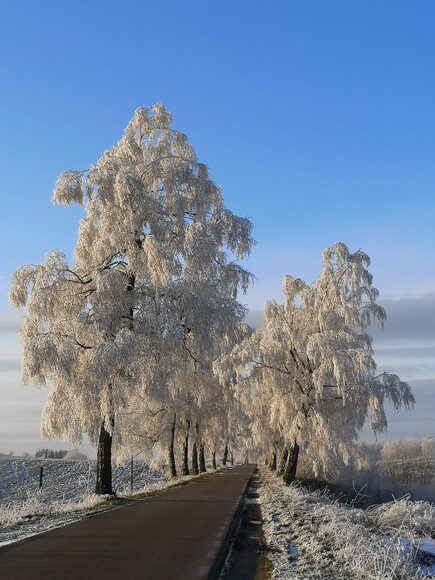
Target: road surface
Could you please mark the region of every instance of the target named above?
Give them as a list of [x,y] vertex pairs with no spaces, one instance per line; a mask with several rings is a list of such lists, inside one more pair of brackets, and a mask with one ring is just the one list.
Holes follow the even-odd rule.
[[212,578],[217,570],[216,560],[221,562],[229,530],[256,465],[242,465],[198,479],[121,508],[112,510],[43,534],[0,548],[0,579],[20,580],[118,579],[123,580],[195,580]]

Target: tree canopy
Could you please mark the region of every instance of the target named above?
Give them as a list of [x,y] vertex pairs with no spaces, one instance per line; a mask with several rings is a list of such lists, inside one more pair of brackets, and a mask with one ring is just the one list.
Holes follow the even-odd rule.
[[73,263],[69,266],[63,254],[52,250],[42,265],[22,267],[14,274],[9,298],[12,305],[26,308],[25,320],[20,334],[24,346],[23,380],[39,387],[49,383],[50,392],[42,423],[44,437],[62,437],[74,443],[85,433],[95,442],[99,436],[115,437],[116,449],[128,443],[123,434],[131,432],[128,408],[133,398],[153,402],[167,400],[171,378],[180,366],[199,363],[207,359],[218,337],[232,336],[246,312],[237,299],[238,290],[247,290],[252,275],[236,262],[249,253],[252,244],[250,220],[236,216],[224,206],[221,190],[213,183],[204,164],[198,162],[194,151],[183,134],[170,128],[171,116],[161,104],[148,109],[138,108],[119,142],[86,171],[66,171],[58,177],[53,194],[53,202],[63,204],[78,203],[84,207],[85,216],[80,222]]
[[251,417],[254,435],[260,447],[270,449],[284,446],[288,449],[303,446],[305,452],[311,454],[318,466],[316,471],[325,470],[340,458],[348,462],[351,442],[355,440],[369,416],[374,432],[386,430],[387,425],[383,402],[388,398],[397,410],[402,405],[409,408],[415,401],[409,385],[392,373],[377,373],[371,337],[366,331],[371,322],[383,325],[386,317],[384,309],[376,303],[378,292],[372,285],[372,277],[367,268],[370,263],[369,257],[360,250],[352,254],[344,244],[338,243],[323,251],[323,266],[317,279],[311,286],[296,277],[284,276],[282,286],[284,304],[268,301],[264,309],[264,327],[254,332],[236,347],[229,357],[224,357],[217,366],[223,380],[234,381]]
[[112,446],[118,460],[151,446],[167,457],[172,476],[177,474],[175,455],[182,456],[182,473],[189,473],[188,455],[191,451],[193,472],[205,470],[205,445],[216,464],[216,453],[221,449],[225,463],[235,445],[248,454],[251,442],[261,451],[281,452],[281,465],[286,461],[286,480],[295,477],[299,449],[315,460],[315,471],[326,473],[330,466],[349,459],[350,444],[357,438],[368,416],[375,432],[387,429],[384,401],[391,400],[395,408],[412,406],[414,400],[410,387],[394,374],[377,372],[369,325],[385,323],[385,312],[377,303],[378,291],[373,287],[369,257],[361,251],[352,253],[340,242],[323,251],[323,265],[317,280],[311,285],[289,275],[283,278],[284,303],[266,302],[263,329],[253,330],[243,323],[247,310],[239,301],[239,292],[247,289],[253,277],[241,264],[253,245],[250,220],[235,215],[226,207],[221,193],[183,134],[171,128],[171,116],[161,104],[137,110],[119,142],[88,169],[67,171],[58,176],[52,202],[67,205],[75,202],[84,208],[71,265],[57,249],[48,253],[43,264],[23,266],[14,273],[9,298],[11,305],[25,308],[25,318],[20,334],[23,344],[22,381],[50,389],[42,420],[42,433],[45,438],[60,437],[76,444],[85,434],[98,445],[97,493],[111,493]]

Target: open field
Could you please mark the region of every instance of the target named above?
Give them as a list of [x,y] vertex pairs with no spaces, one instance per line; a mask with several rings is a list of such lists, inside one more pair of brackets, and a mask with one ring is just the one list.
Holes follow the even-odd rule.
[[[84,517],[90,511],[102,509],[102,498],[93,494],[95,483],[95,461],[68,461],[62,460],[9,457],[0,459],[0,545],[23,538]],[[159,472],[153,471],[144,463],[134,461],[133,478],[133,492],[147,491],[167,485],[167,479]],[[131,494],[131,467],[129,462],[126,466],[115,468],[113,477],[114,487],[118,495],[125,496]],[[41,490],[39,486],[41,466],[43,470],[43,482]]]

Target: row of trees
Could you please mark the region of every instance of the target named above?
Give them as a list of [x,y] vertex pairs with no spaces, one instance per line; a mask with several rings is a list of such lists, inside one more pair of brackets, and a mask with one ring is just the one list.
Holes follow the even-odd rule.
[[49,384],[50,390],[42,421],[42,433],[45,438],[60,437],[76,443],[86,433],[92,441],[98,441],[97,493],[112,493],[111,478],[112,443],[118,458],[124,453],[131,453],[146,441],[174,448],[174,428],[182,426],[185,442],[193,432],[200,447],[208,435],[204,415],[209,410],[216,421],[215,410],[224,405],[210,390],[213,380],[208,371],[217,353],[237,340],[238,328],[247,311],[237,300],[238,291],[247,289],[252,276],[236,262],[249,253],[252,244],[250,220],[236,216],[224,206],[221,191],[209,177],[206,166],[198,162],[194,151],[183,134],[170,128],[171,117],[161,104],[148,109],[138,109],[120,141],[87,170],[65,172],[59,176],[53,194],[53,202],[67,205],[74,202],[84,206],[85,217],[81,220],[72,264],[58,251],[51,251],[42,265],[22,267],[14,274],[9,298],[12,305],[26,308],[25,321],[20,333],[24,348],[22,368],[23,381],[39,387]]
[[14,274],[9,298],[12,305],[27,309],[20,335],[24,346],[22,380],[39,388],[47,384],[51,388],[41,423],[44,438],[60,437],[76,443],[85,435],[98,444],[96,493],[112,493],[111,476],[112,451],[118,460],[147,448],[165,457],[172,475],[204,470],[206,453],[215,465],[217,455],[225,462],[234,447],[244,454],[248,447],[273,454],[272,464],[285,461],[285,480],[294,479],[300,450],[315,457],[323,471],[333,461],[347,459],[350,442],[355,439],[369,413],[375,431],[387,427],[382,405],[385,397],[392,399],[396,407],[414,402],[409,387],[394,375],[376,375],[370,338],[364,331],[372,320],[383,322],[386,313],[376,304],[377,291],[372,287],[367,256],[360,251],[352,255],[343,244],[336,244],[324,252],[324,264],[318,280],[312,286],[286,275],[283,282],[284,304],[266,303],[264,328],[254,331],[243,323],[247,311],[238,300],[238,293],[247,289],[253,276],[239,264],[253,246],[250,220],[236,216],[224,206],[222,195],[183,134],[170,128],[171,117],[161,104],[148,109],[138,109],[119,142],[86,171],[67,171],[59,176],[53,194],[53,202],[62,204],[79,203],[84,209],[71,265],[59,251],[51,251],[42,265],[22,267]]
[[401,440],[394,440],[385,442],[380,451],[379,458],[377,463],[379,471],[394,484],[418,487],[423,487],[432,483],[435,477],[435,439],[427,437],[420,440],[415,439]]
[[35,457],[38,458],[48,458],[61,459],[65,457],[65,456],[68,452],[68,450],[55,450],[47,448],[40,448],[42,449],[38,449],[35,453]]
[[224,355],[217,365],[221,379],[232,385],[247,412],[256,445],[265,452],[269,448],[271,469],[278,469],[288,484],[295,479],[300,450],[313,459],[315,476],[327,477],[331,468],[350,461],[351,443],[356,440],[368,416],[374,432],[384,431],[388,426],[383,403],[388,398],[396,410],[403,406],[410,408],[415,403],[410,387],[396,375],[387,373],[377,374],[371,338],[365,329],[373,322],[383,325],[386,317],[385,310],[376,303],[378,292],[372,285],[372,277],[368,270],[370,258],[360,250],[352,254],[344,244],[338,243],[323,251],[323,263],[318,279],[310,286],[300,279],[284,275],[282,287],[285,303],[267,302],[264,311],[264,326],[239,343],[228,355]]

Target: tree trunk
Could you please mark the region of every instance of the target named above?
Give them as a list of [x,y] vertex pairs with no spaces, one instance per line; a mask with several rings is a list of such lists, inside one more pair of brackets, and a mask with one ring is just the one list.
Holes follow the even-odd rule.
[[283,476],[284,481],[288,485],[295,481],[296,477],[297,468],[299,451],[299,446],[295,440],[293,445],[290,449],[288,455],[287,461]]
[[175,430],[176,426],[176,414],[174,414],[173,422],[171,428],[171,437],[169,446],[168,451],[168,457],[171,477],[176,478],[177,476],[174,449]]
[[182,473],[184,476],[189,475],[188,458],[189,436],[190,424],[190,420],[187,420],[187,429],[183,446],[183,462]]
[[[102,494],[113,495],[112,484],[112,471],[111,458],[112,436],[105,428],[105,421],[103,421],[101,425],[97,453],[97,476],[95,494]],[[112,426],[114,421],[111,418]]]
[[280,459],[278,469],[277,471],[278,475],[282,476],[284,472],[286,466],[288,455],[288,451],[287,447],[284,447]]
[[226,466],[227,461],[228,457],[228,444],[226,443],[225,445],[223,458],[222,461],[222,465],[225,466]]
[[203,473],[207,471],[206,469],[205,460],[205,453],[204,442],[202,441],[200,442],[199,451],[199,469],[200,473]]
[[198,461],[198,451],[196,443],[194,443],[192,447],[192,472],[195,476],[199,474]]
[[213,451],[212,454],[212,467],[215,471],[217,469],[216,460],[216,451]]
[[232,465],[234,465],[234,461],[233,450],[231,450],[230,457],[231,466]]
[[[95,494],[102,494],[113,495],[112,484],[112,467],[111,462],[112,438],[115,422],[114,413],[110,413],[109,419],[112,435],[106,429],[105,420],[103,420],[101,425],[97,453],[97,472]],[[127,294],[132,293],[135,285],[135,278],[132,274],[128,275],[126,290]],[[133,328],[133,308],[129,307],[127,319],[127,326],[131,331]],[[110,409],[113,410],[112,386],[109,384]]]
[[273,449],[272,453],[271,454],[269,464],[269,468],[271,471],[275,471],[277,468],[277,456],[276,449]]

